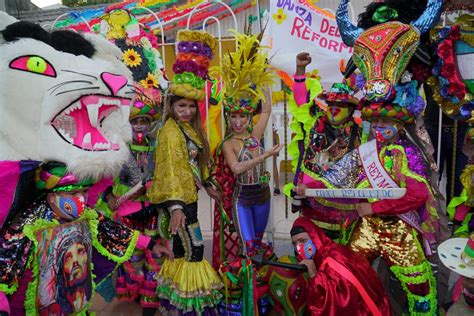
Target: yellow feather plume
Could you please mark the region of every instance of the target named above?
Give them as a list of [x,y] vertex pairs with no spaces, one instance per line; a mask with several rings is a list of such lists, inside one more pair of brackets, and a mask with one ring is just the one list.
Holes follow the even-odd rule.
[[210,68],[210,75],[215,78],[222,78],[224,95],[226,99],[230,98],[235,102],[241,99],[250,99],[254,105],[261,101],[265,101],[265,97],[263,91],[266,85],[272,84],[277,75],[270,69],[267,47],[259,46],[263,36],[263,32],[257,35],[248,35],[240,33],[234,30],[228,31],[233,34],[237,38],[238,48],[236,52],[230,52],[223,57],[222,66],[215,66]]

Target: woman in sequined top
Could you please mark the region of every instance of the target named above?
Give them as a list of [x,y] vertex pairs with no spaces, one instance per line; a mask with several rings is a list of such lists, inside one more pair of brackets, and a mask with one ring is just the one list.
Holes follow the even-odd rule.
[[236,178],[233,197],[233,218],[236,229],[245,245],[245,253],[250,256],[262,247],[262,240],[270,211],[269,173],[265,169],[265,159],[277,155],[283,146],[277,145],[265,152],[258,140],[262,137],[271,114],[271,102],[267,91],[266,100],[263,104],[262,111],[258,120],[254,127],[250,130],[251,117],[252,113],[247,113],[241,108],[227,111],[227,117],[231,134],[224,143],[222,148],[225,161]]

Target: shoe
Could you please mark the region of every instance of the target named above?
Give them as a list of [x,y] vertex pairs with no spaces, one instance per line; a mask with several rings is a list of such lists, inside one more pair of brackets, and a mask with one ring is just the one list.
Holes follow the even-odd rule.
[[277,196],[275,195],[280,195],[281,193],[280,189],[279,188],[275,188],[274,191],[274,195]]

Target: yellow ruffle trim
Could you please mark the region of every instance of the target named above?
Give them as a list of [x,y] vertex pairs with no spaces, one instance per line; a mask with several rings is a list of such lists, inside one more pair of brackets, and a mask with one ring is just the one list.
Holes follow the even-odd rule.
[[161,268],[158,277],[159,281],[162,285],[171,287],[174,291],[178,292],[179,296],[183,298],[192,298],[198,296],[205,296],[210,295],[213,290],[217,290],[222,288],[223,284],[218,274],[212,267],[207,260],[205,260],[198,262],[188,262],[183,258],[171,260],[166,259]]

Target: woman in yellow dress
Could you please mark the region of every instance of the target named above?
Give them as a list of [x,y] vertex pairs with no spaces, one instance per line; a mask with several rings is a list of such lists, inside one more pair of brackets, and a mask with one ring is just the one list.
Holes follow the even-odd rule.
[[217,315],[216,307],[222,296],[219,291],[223,286],[218,275],[208,262],[203,258],[204,244],[198,220],[198,189],[205,188],[211,197],[217,198],[217,192],[208,181],[209,145],[203,129],[197,103],[205,97],[204,86],[210,59],[212,58],[212,50],[216,45],[216,41],[208,34],[198,31],[179,31],[178,36],[178,56],[173,68],[175,73],[166,105],[166,120],[157,137],[157,148],[155,154],[155,167],[154,178],[148,194],[151,203],[160,205],[164,211],[170,213],[170,229],[173,236],[173,246],[174,260],[165,260],[159,274],[157,293],[160,298],[161,308],[167,315]]

